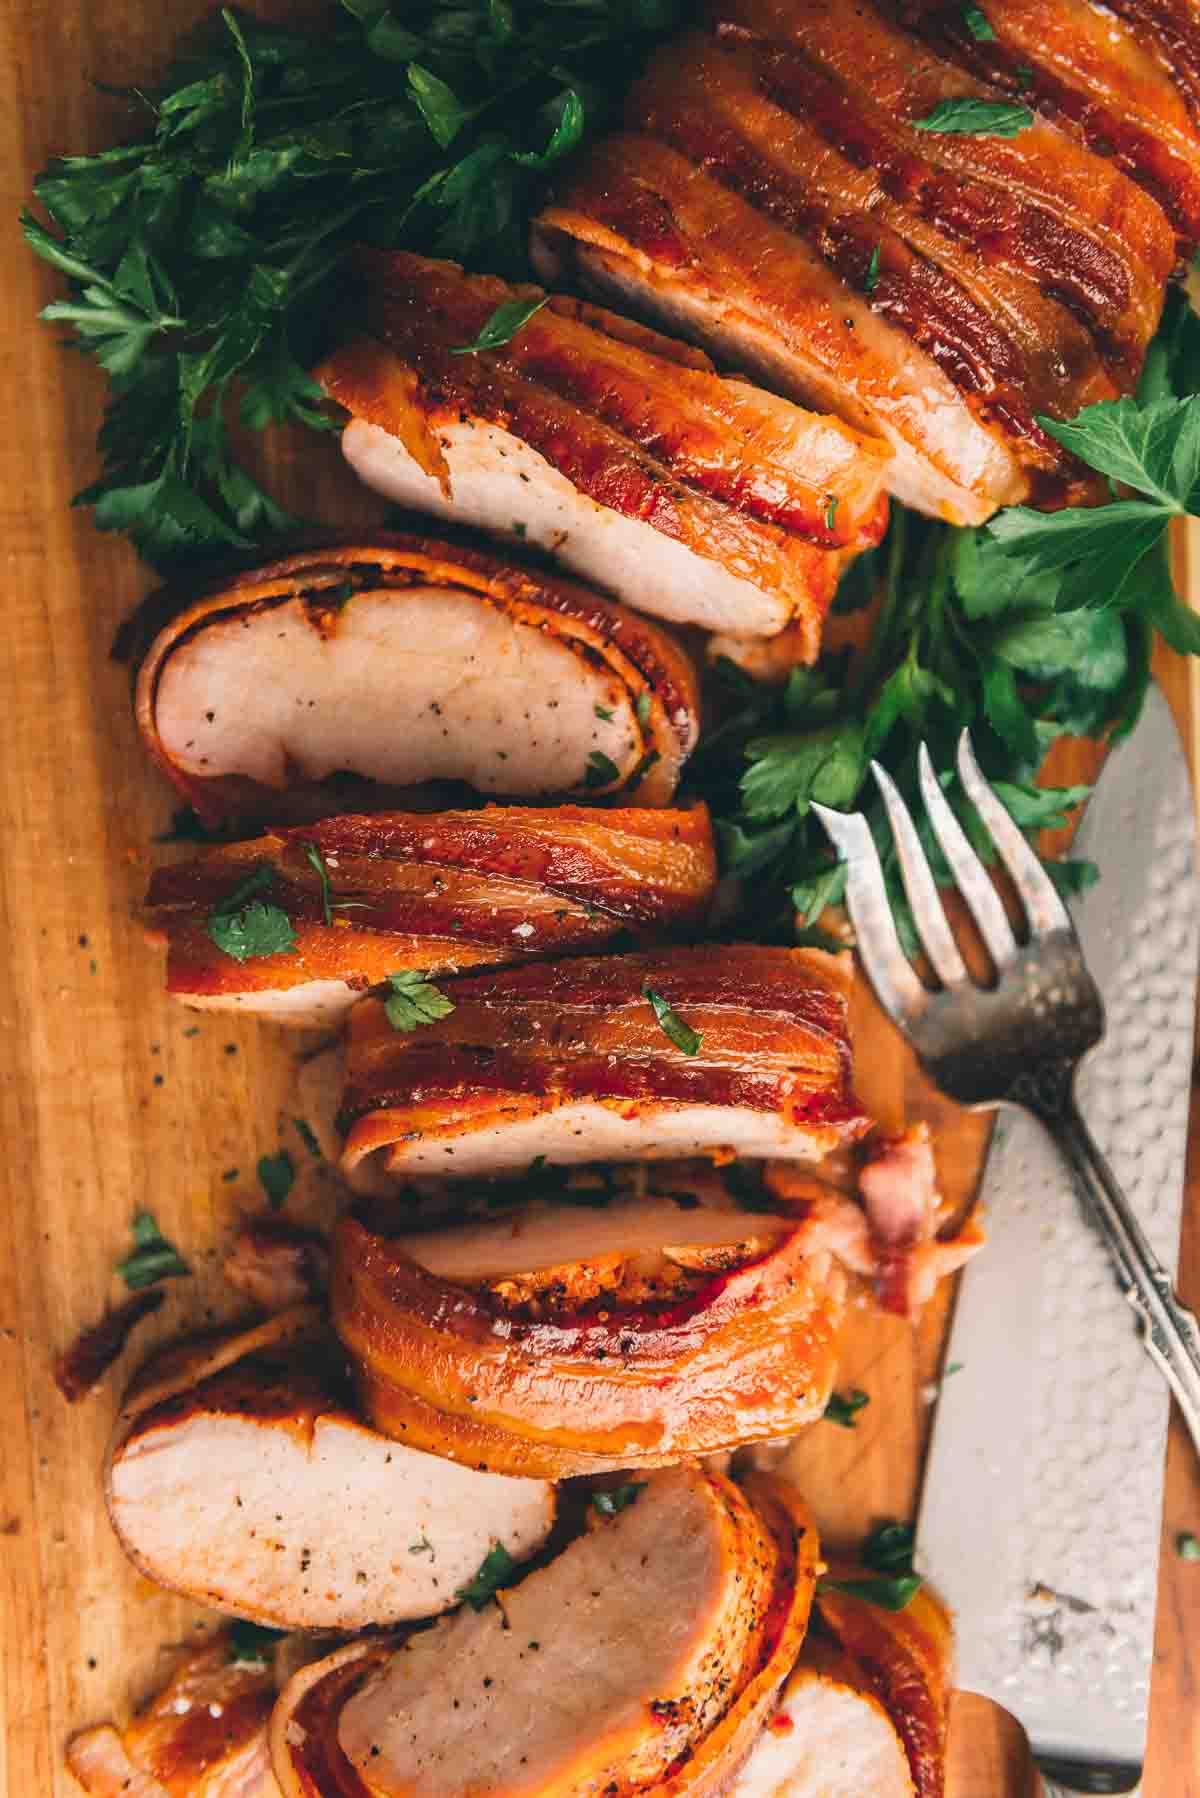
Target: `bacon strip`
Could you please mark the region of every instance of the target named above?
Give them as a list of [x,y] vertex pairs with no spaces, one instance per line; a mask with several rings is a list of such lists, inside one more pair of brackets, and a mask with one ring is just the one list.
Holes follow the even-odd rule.
[[[1101,155],[1109,157],[1153,196],[1178,230],[1180,256],[1189,254],[1200,239],[1200,111],[1196,81],[1200,60],[1187,54],[1181,39],[1173,38],[1169,55],[1150,21],[1169,30],[1169,8],[1137,5],[1100,7],[1087,0],[1005,0],[987,12],[993,36],[981,41],[968,29],[963,8],[940,0],[903,0],[904,19],[936,48],[994,85],[1033,104]],[[1195,19],[1188,14],[1185,29],[1196,35]]]
[[639,806],[668,804],[699,730],[695,673],[680,647],[648,621],[579,585],[493,555],[421,537],[392,535],[302,553],[242,576],[181,611],[155,638],[138,672],[136,717],[149,753],[205,821],[317,816],[347,809],[347,797],[372,810],[403,802],[396,795],[431,781],[465,782],[484,792],[526,799],[585,790],[594,797],[635,796]]
[[[492,806],[480,810],[339,817],[267,835],[158,870],[151,879],[146,916],[153,937],[167,941],[167,991],[191,1006],[238,1008],[300,1025],[337,1019],[365,991],[404,969],[422,969],[432,976],[605,945],[624,930],[690,931],[702,922],[716,887],[716,860],[707,810],[602,810],[563,806],[550,811]],[[210,918],[252,869],[269,867],[272,884],[256,896],[282,908],[290,920],[296,941],[288,951],[242,962],[220,950],[209,931]]]
[[[517,1171],[540,1155],[552,1163],[659,1158],[733,1147],[741,1153],[812,1159],[868,1128],[851,1090],[846,1014],[846,976],[838,960],[816,951],[711,946],[641,955],[578,959],[456,979],[443,984],[456,1009],[446,1018],[408,1034],[396,1033],[378,1001],[365,1000],[352,1012],[342,1124],[348,1136],[342,1164],[351,1177],[406,1176],[413,1172],[457,1175]],[[691,1056],[668,1037],[645,993],[649,986],[701,1040]]]
[[353,414],[344,450],[364,478],[404,502],[536,542],[642,611],[711,628],[768,636],[801,619],[815,657],[821,622],[849,553],[878,541],[886,522],[883,445],[736,380],[720,378],[702,355],[680,359],[677,345],[598,308],[555,295],[500,350],[464,355],[498,306],[517,300],[546,300],[541,290],[465,274],[455,265],[399,253],[368,257],[370,317],[378,342],[363,340],[340,349],[319,373],[330,394]]
[[[332,1303],[334,1325],[356,1364],[362,1401],[375,1427],[411,1446],[501,1472],[556,1478],[633,1466],[655,1466],[789,1434],[821,1415],[832,1389],[844,1286],[827,1255],[811,1256],[802,1235],[774,1218],[744,1218],[746,1244],[726,1271],[698,1275],[680,1296],[621,1292],[594,1263],[552,1270],[547,1303],[530,1296],[531,1281],[509,1280],[469,1286],[429,1272],[418,1262],[419,1240],[392,1241],[382,1223],[347,1217],[336,1231]],[[689,1244],[687,1212],[679,1215],[675,1274]]]

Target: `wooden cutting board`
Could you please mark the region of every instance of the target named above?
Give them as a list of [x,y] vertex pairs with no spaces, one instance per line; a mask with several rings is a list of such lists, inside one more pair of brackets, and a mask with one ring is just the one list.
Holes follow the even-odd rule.
[[[208,9],[194,0],[0,0],[0,65],[10,72],[0,104],[0,217],[10,222],[0,280],[0,543],[7,574],[0,644],[0,1088],[5,1193],[0,1218],[0,1798],[65,1798],[76,1789],[61,1767],[61,1746],[72,1729],[122,1711],[154,1684],[163,1645],[182,1640],[202,1619],[134,1574],[116,1547],[100,1501],[100,1462],[120,1385],[141,1356],[172,1335],[233,1313],[219,1278],[220,1249],[241,1205],[262,1205],[253,1172],[259,1155],[287,1147],[300,1170],[293,1206],[306,1215],[328,1210],[331,1189],[298,1134],[288,1039],[256,1026],[198,1019],[163,1000],[159,960],[143,944],[135,913],[172,800],[140,754],[129,715],[127,673],[108,658],[114,629],[147,587],[147,576],[124,544],[99,538],[69,497],[92,477],[101,385],[89,363],[63,352],[34,317],[58,284],[17,242],[14,220],[48,154],[103,146],[121,130],[121,107],[92,84],[150,80],[176,37]],[[950,1295],[944,1295],[915,1335],[891,1321],[862,1319],[847,1348],[843,1386],[862,1385],[873,1399],[855,1432],[818,1425],[805,1446],[806,1487],[830,1533],[853,1538],[879,1516],[911,1514]],[[1200,1529],[1200,1479],[1181,1431],[1173,1432],[1146,1798],[1200,1798],[1200,1708],[1197,1704],[1200,1571],[1174,1557],[1174,1533]],[[196,1279],[176,1282],[105,1388],[72,1409],[50,1379],[51,1356],[121,1293],[111,1268],[127,1250],[130,1217],[148,1208],[196,1268]],[[965,1200],[977,1179],[983,1129],[930,1096],[895,1037],[881,1023],[872,1028],[872,1087],[892,1109],[935,1119],[942,1182]],[[986,1707],[963,1699],[956,1714],[952,1798],[1016,1798],[1031,1789],[1019,1736]],[[273,469],[285,502],[306,516],[349,524],[378,514],[342,472],[330,445],[281,445]],[[1183,667],[1167,658],[1160,673],[1192,741],[1200,727]],[[1183,1280],[1195,1303],[1200,1283],[1200,1179],[1194,1183]],[[272,18],[317,17],[322,7],[294,0],[255,7]],[[1059,773],[1085,779],[1093,764],[1081,749]]]

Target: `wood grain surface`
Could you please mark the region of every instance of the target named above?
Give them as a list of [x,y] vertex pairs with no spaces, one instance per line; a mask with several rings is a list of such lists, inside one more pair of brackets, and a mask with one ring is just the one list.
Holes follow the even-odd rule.
[[[190,0],[0,0],[0,176],[6,249],[0,264],[0,538],[6,575],[0,649],[0,1111],[4,1144],[0,1252],[0,1798],[65,1798],[76,1790],[60,1763],[71,1730],[126,1709],[152,1687],[164,1650],[207,1622],[136,1575],[119,1552],[100,1503],[100,1463],[120,1383],[157,1341],[233,1312],[219,1277],[220,1248],[242,1207],[262,1204],[253,1174],[259,1155],[286,1145],[301,1170],[295,1208],[314,1216],[330,1205],[330,1186],[298,1135],[288,1041],[267,1029],[194,1017],[164,1001],[158,958],[143,945],[136,912],[171,799],[139,753],[129,715],[127,673],[108,656],[115,628],[149,584],[126,545],[98,537],[69,497],[95,474],[93,445],[102,385],[89,363],[63,352],[34,315],[57,288],[56,278],[24,252],[15,225],[32,176],[51,153],[101,146],[122,130],[122,105],[96,86],[151,79],[176,36],[207,10]],[[804,1448],[805,1484],[831,1534],[852,1537],[877,1516],[909,1514],[918,1490],[929,1412],[924,1393],[937,1372],[949,1293],[913,1335],[894,1322],[863,1321],[847,1348],[844,1382],[868,1388],[873,1401],[856,1433],[818,1425]],[[1174,1556],[1175,1533],[1200,1529],[1200,1480],[1177,1422],[1169,1462],[1147,1798],[1200,1798],[1200,1708],[1197,1677],[1200,1571]],[[121,1293],[111,1268],[127,1249],[130,1217],[147,1207],[193,1263],[197,1278],[171,1284],[165,1303],[101,1391],[71,1408],[50,1379],[51,1356]],[[978,1700],[960,1699],[954,1719],[952,1798],[1023,1798],[1035,1789],[1019,1730]],[[879,1025],[872,1037],[870,1088],[891,1108],[936,1117],[942,1179],[965,1197],[978,1176],[981,1126],[954,1114],[925,1090],[898,1041]],[[272,467],[286,501],[307,516],[347,523],[377,515],[323,444],[276,449]],[[1200,1165],[1193,1166],[1183,1280],[1195,1303],[1200,1290]],[[1167,660],[1160,671],[1185,730],[1200,730],[1183,668]],[[316,17],[318,5],[256,4],[272,18]],[[1092,766],[1082,749],[1069,758],[1074,779]]]

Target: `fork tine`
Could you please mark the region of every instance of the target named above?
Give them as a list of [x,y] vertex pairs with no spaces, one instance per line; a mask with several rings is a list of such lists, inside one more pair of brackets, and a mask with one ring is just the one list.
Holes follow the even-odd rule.
[[847,908],[857,936],[860,955],[881,1004],[900,1027],[910,1024],[926,1007],[931,995],[917,976],[903,952],[889,906],[881,864],[869,827],[862,814],[843,814],[815,803],[811,806],[847,866]]
[[1000,899],[985,869],[972,848],[935,775],[927,748],[923,743],[919,752],[919,778],[927,815],[960,892],[971,913],[998,972],[1011,963],[1017,955],[1017,945]]
[[872,761],[872,771],[884,801],[893,833],[904,886],[916,926],[930,960],[942,984],[948,987],[967,981],[967,971],[952,934],[931,872],[908,808],[891,778],[879,763]]
[[1036,936],[1071,927],[1069,915],[1049,877],[1011,817],[985,780],[975,759],[969,733],[964,729],[959,743],[958,758],[959,775],[969,798],[988,829],[1024,904],[1031,933]]

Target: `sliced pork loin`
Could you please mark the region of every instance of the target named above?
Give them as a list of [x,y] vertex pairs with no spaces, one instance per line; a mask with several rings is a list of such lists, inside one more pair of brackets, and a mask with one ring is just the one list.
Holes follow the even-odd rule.
[[328,1287],[329,1247],[327,1239],[316,1231],[307,1230],[278,1215],[256,1214],[245,1218],[224,1261],[222,1273],[227,1282],[265,1312],[278,1313],[322,1299]]
[[623,794],[648,807],[668,804],[699,730],[694,670],[676,643],[643,618],[573,582],[485,553],[421,537],[393,535],[306,552],[241,576],[182,611],[157,634],[140,668],[136,691],[137,720],[150,753],[206,822],[384,808],[412,787],[431,782],[464,783],[480,792],[524,800],[585,790],[594,798]]
[[1200,235],[1200,23],[1192,6],[1137,0],[1101,6],[1090,0],[1005,0],[987,11],[990,32],[971,31],[963,7],[940,0],[904,0],[901,10],[907,21],[943,54],[1048,116],[1117,164],[1157,200],[1179,233],[1181,255],[1194,250]]
[[123,1732],[108,1723],[85,1730],[70,1740],[66,1756],[68,1768],[90,1798],[281,1798],[268,1751],[267,1726],[277,1697],[275,1644],[268,1642],[246,1651],[225,1634],[183,1659],[164,1688]]
[[[293,1026],[334,1022],[364,992],[400,971],[419,969],[433,977],[474,966],[496,966],[544,955],[600,947],[628,929],[653,933],[695,930],[709,909],[716,883],[716,860],[706,808],[611,810],[565,806],[549,810],[492,806],[480,810],[339,817],[214,850],[155,872],[146,903],[151,936],[167,943],[167,989],[192,1008],[242,1009]],[[294,941],[280,952],[244,960],[212,924],[230,910],[248,877],[267,874],[254,899],[285,911]]]
[[106,1486],[110,1517],[125,1550],[148,1577],[193,1599],[264,1624],[295,1630],[346,1630],[434,1614],[451,1607],[495,1541],[520,1560],[540,1546],[554,1521],[554,1490],[541,1481],[504,1478],[444,1462],[382,1438],[353,1415],[339,1371],[340,1360],[320,1334],[270,1335],[269,1326],[151,1366],[132,1396],[110,1449]]
[[815,1577],[816,1540],[809,1516],[789,1491],[761,1480],[740,1488],[717,1474],[686,1465],[653,1476],[618,1515],[605,1519],[479,1612],[465,1610],[392,1649],[360,1644],[300,1674],[285,1688],[271,1724],[272,1752],[285,1798],[436,1798],[588,1798],[603,1791],[625,1798],[697,1798],[722,1791],[754,1739],[804,1636]]
[[799,1662],[780,1693],[778,1704],[731,1788],[728,1798],[917,1798],[903,1742],[889,1713],[851,1658],[811,1635],[806,1639]]
[[[762,638],[794,625],[803,640],[803,661],[816,660],[823,618],[848,558],[881,537],[888,513],[881,482],[887,453],[882,443],[716,372],[703,354],[578,301],[465,273],[455,265],[401,253],[368,259],[370,336],[342,347],[318,374],[329,393],[351,413],[342,450],[365,482],[407,505],[537,544],[637,609],[675,622]],[[543,305],[506,346],[467,355],[497,307],[522,303]]]
[[351,1013],[342,1126],[347,1135],[342,1167],[354,1183],[421,1174],[451,1177],[518,1172],[540,1157],[552,1165],[674,1157],[712,1150],[813,1160],[869,1128],[851,1091],[847,1008],[848,974],[841,959],[817,951],[711,945],[638,955],[582,958],[447,980],[441,989],[454,1005],[448,1017],[406,1034],[393,1029],[382,1002],[365,999]]
[[453,1218],[419,1228],[389,1199],[341,1221],[335,1236],[332,1319],[356,1368],[362,1408],[376,1428],[400,1441],[477,1467],[556,1478],[634,1466],[653,1466],[789,1435],[822,1414],[833,1386],[846,1281],[829,1249],[813,1245],[794,1217],[743,1211],[715,1176],[673,1166],[636,1194],[572,1183],[561,1196],[476,1220]]
[[1175,253],[1174,232],[1158,204],[1117,168],[1045,118],[1011,137],[920,129],[939,102],[954,98],[998,99],[1000,92],[932,53],[870,2],[854,8],[853,20],[828,0],[717,0],[710,26],[664,48],[629,98],[625,131],[578,158],[535,228],[535,261],[547,280],[571,279],[604,301],[619,300],[689,336],[793,398],[825,408],[886,439],[895,452],[884,479],[898,498],[955,522],[979,523],[1004,503],[1090,498],[1095,485],[1038,423],[1131,389],[1158,318]]

